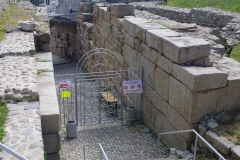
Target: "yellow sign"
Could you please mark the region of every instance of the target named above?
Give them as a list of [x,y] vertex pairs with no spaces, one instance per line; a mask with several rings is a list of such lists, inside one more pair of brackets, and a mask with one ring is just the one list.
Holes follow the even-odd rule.
[[70,91],[64,91],[61,93],[61,97],[64,98],[69,98],[70,96]]

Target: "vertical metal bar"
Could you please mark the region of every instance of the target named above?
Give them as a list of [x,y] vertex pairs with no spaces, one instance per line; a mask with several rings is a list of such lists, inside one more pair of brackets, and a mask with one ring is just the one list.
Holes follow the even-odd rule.
[[123,127],[123,85],[122,84],[124,80],[124,71],[122,71],[121,77],[122,75],[121,89],[120,93],[121,99],[121,124]]
[[[73,101],[73,91],[72,87],[73,87],[71,83],[71,118],[72,116],[71,120],[74,120],[73,115],[73,103],[72,105]],[[73,75],[71,73],[70,77],[71,75],[71,82],[73,78],[72,79]],[[75,95],[74,94],[74,96],[75,96]]]
[[99,148],[100,152],[100,160],[102,160],[102,152],[101,148]]
[[83,146],[83,156],[84,160],[86,159],[85,154],[85,146]]
[[[97,90],[100,90],[100,93],[98,93],[99,101],[100,105],[99,103],[99,122],[100,124],[102,120],[101,119],[101,107],[102,109],[101,100],[101,83],[100,79],[101,81],[100,75],[98,72],[98,80],[99,82],[98,87],[99,89]],[[98,52],[98,62],[100,65],[100,49]],[[98,71],[99,73],[99,70]]]
[[60,99],[61,93],[60,94],[59,81],[59,76],[57,76],[57,80],[58,90],[58,99],[60,114],[60,127],[62,124],[62,112],[61,114],[62,110],[62,107]]
[[[143,94],[141,92],[140,97],[140,107],[139,111],[140,109],[139,114],[139,120],[141,120],[141,116],[142,104],[142,98]],[[141,65],[140,72],[140,76],[142,82],[143,71],[143,68]],[[143,86],[143,83],[142,84]]]
[[197,148],[198,136],[196,135],[195,141],[194,154],[194,160],[196,160],[196,156]]
[[[78,109],[77,96],[77,74],[75,74],[74,77],[75,87],[74,85],[75,89],[75,109],[76,123],[78,127]],[[80,98],[81,100],[81,95]],[[81,107],[80,110],[81,112]]]

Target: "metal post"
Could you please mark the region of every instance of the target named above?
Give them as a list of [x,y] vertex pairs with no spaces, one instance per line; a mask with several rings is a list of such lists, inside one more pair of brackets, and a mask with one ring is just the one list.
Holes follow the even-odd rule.
[[[121,84],[121,93],[120,91],[121,97],[121,124],[123,127],[123,85]],[[121,76],[122,74],[122,82],[121,83],[123,83],[124,79],[124,72],[123,70]]]
[[85,158],[85,144],[83,147],[83,156],[84,160],[85,160],[86,156]]
[[[76,123],[78,127],[78,108],[77,104],[78,106],[77,101],[77,72],[74,77],[75,79],[75,109]],[[81,95],[80,94],[80,96],[81,96]],[[80,108],[80,110],[81,110],[81,109]]]
[[100,149],[100,160],[102,160],[102,152],[100,147],[99,151]]
[[198,137],[196,134],[195,142],[194,153],[194,160],[196,160],[197,145]]

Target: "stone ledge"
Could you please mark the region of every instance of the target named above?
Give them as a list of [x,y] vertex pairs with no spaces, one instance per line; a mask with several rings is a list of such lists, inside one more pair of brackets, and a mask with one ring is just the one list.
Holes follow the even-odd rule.
[[225,73],[213,67],[207,67],[187,66],[181,66],[173,63],[172,70],[172,74],[173,76],[184,84],[194,92],[213,89],[226,87],[228,74]]

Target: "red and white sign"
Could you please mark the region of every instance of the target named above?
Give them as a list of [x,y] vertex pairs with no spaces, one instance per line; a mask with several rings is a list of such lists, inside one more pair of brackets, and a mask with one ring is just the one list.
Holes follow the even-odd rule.
[[131,80],[129,81],[123,81],[123,92],[124,94],[129,93],[142,93],[143,91],[142,84],[142,80]]
[[71,85],[71,79],[67,79],[65,80],[59,81],[59,88],[69,88]]

